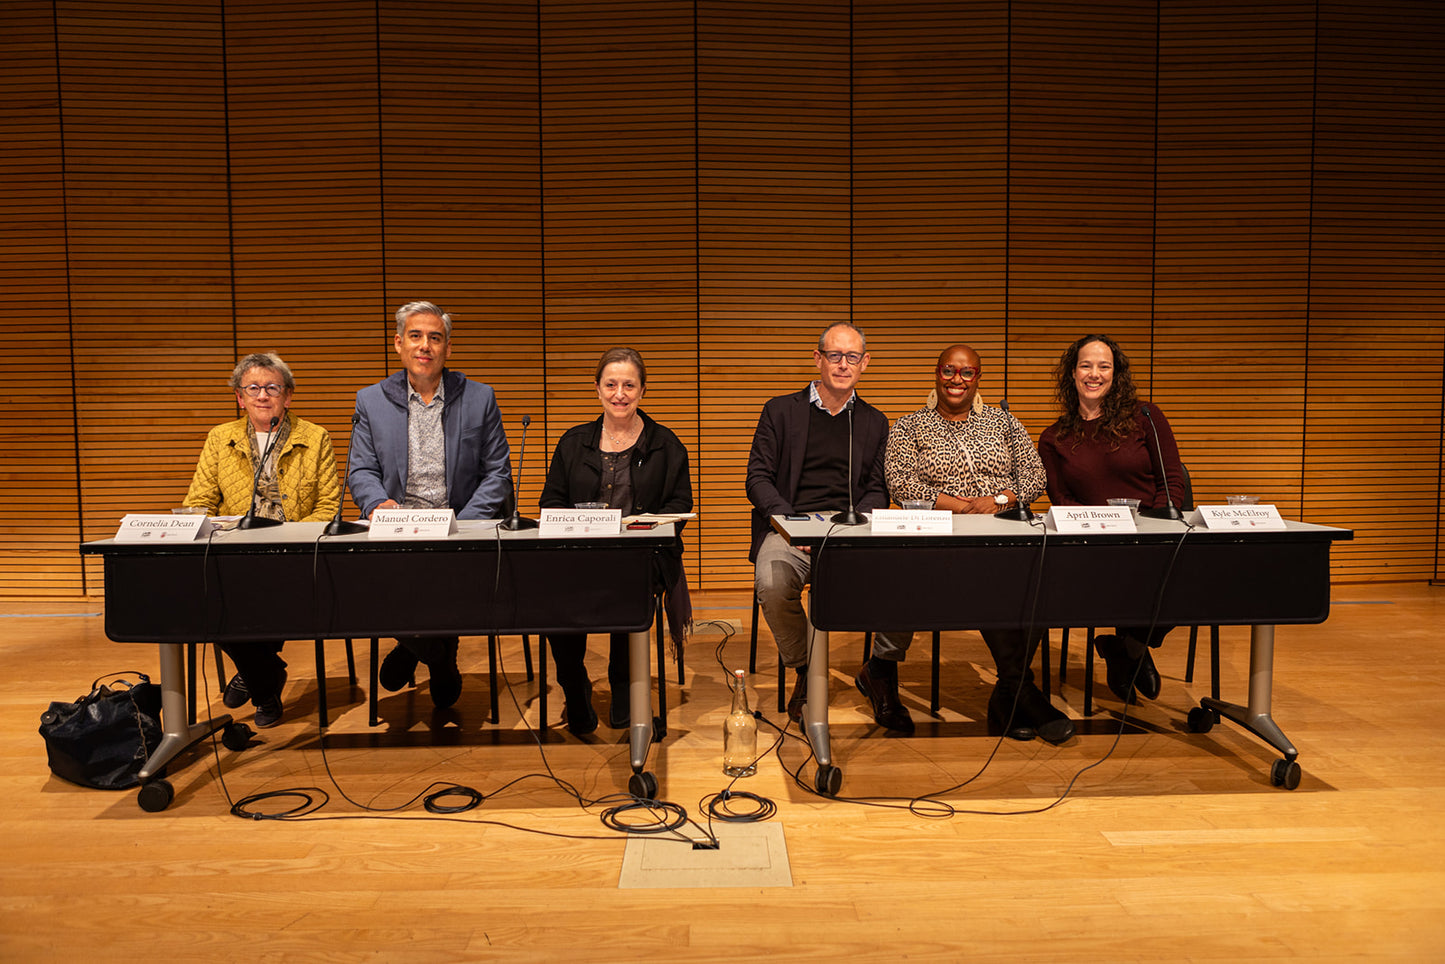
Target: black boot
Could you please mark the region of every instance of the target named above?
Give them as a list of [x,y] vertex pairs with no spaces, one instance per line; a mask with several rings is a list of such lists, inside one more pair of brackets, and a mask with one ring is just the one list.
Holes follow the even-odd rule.
[[899,699],[896,662],[869,658],[855,679],[855,684],[860,693],[868,699],[872,707],[875,721],[885,728],[906,734],[913,734],[915,726],[910,714]]

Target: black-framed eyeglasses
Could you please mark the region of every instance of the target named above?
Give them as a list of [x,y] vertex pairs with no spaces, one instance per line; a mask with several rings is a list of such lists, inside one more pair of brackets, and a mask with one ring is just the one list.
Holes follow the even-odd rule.
[[846,359],[849,365],[860,365],[865,353],[857,352],[826,351],[820,353],[829,363],[836,364]]
[[970,367],[957,367],[949,365],[939,366],[936,370],[940,377],[946,381],[951,381],[958,377],[967,382],[972,381],[980,375],[980,370]]
[[263,385],[255,384],[243,386],[242,391],[251,398],[257,398],[264,394],[269,397],[277,397],[284,393],[284,386],[276,384]]

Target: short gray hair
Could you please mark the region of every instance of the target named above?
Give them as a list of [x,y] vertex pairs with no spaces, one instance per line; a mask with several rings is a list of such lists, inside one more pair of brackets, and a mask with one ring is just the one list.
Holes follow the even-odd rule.
[[439,318],[443,322],[446,339],[450,339],[452,321],[449,315],[433,303],[426,301],[415,301],[405,304],[396,311],[396,336],[404,335],[406,321],[412,316],[418,314],[428,314]]
[[827,334],[834,329],[840,327],[846,327],[856,332],[862,341],[861,351],[867,352],[867,344],[866,335],[863,330],[852,323],[847,321],[839,321],[830,324],[821,332],[818,339],[817,348],[818,352],[823,352],[827,350],[825,344]]
[[229,382],[230,387],[236,391],[240,391],[242,381],[247,373],[255,367],[278,372],[282,378],[284,387],[287,392],[295,392],[295,382],[289,366],[274,352],[251,353],[240,360],[234,369]]

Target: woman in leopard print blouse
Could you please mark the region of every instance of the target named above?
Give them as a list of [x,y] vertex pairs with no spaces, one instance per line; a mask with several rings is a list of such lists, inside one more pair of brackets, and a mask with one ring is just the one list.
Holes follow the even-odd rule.
[[985,405],[976,393],[983,370],[978,355],[968,345],[954,345],[941,353],[935,372],[936,403],[931,396],[931,405],[898,419],[890,433],[885,456],[885,475],[893,501],[926,500],[957,513],[991,513],[1021,500],[1026,506],[1043,493],[1046,483],[1043,465],[1027,431],[1016,418],[1001,409]]

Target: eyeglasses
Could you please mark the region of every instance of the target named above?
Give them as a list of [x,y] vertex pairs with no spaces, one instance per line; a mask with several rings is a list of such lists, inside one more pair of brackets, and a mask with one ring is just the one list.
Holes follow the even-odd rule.
[[950,381],[959,378],[966,382],[974,380],[980,374],[979,370],[969,367],[956,367],[951,366],[939,366],[936,370],[943,380]]
[[819,353],[829,362],[835,364],[846,359],[849,365],[860,365],[865,353],[857,352],[827,351]]
[[251,398],[257,398],[264,394],[269,397],[277,397],[285,392],[283,385],[273,384],[266,385],[252,384],[243,387],[242,391]]

